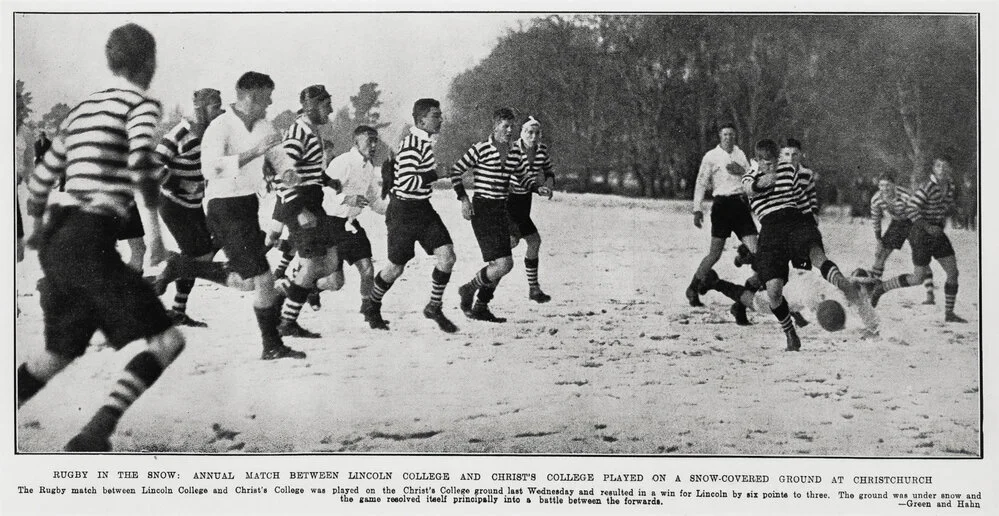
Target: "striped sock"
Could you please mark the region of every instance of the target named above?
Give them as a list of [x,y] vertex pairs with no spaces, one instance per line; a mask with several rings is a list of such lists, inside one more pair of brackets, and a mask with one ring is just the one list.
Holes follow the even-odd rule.
[[450,273],[441,271],[435,267],[432,273],[432,289],[430,301],[431,305],[441,306],[444,292],[452,274]]
[[381,304],[383,297],[391,287],[392,283],[385,281],[382,277],[380,272],[375,275],[370,298],[373,303]]
[[876,266],[871,269],[871,276],[877,279],[881,279],[883,275],[884,271],[884,267],[882,266]]
[[173,307],[172,309],[177,312],[186,313],[186,308],[189,295],[192,290],[196,280],[192,278],[183,278],[175,281],[176,290]]
[[118,421],[123,413],[157,380],[163,371],[163,367],[153,353],[149,351],[142,351],[129,361],[105,403],[83,429],[80,434],[107,436],[113,433]]
[[287,296],[282,307],[281,318],[283,321],[293,322],[297,321],[298,317],[311,289],[301,286],[291,281],[287,288]]
[[934,285],[932,273],[931,273],[923,280],[923,286],[925,287],[928,297],[932,296],[934,292]]
[[953,313],[959,286],[957,283],[944,283],[945,303],[945,313]]
[[529,257],[524,260],[527,278],[530,289],[536,289],[540,288],[538,277],[539,258],[530,259]]
[[780,323],[783,331],[787,334],[794,332],[794,324],[790,313],[788,304],[785,298],[782,295],[781,302],[777,307],[771,310]]
[[493,286],[492,282],[489,280],[487,272],[487,267],[484,267],[478,271],[469,283],[476,290],[481,288]]
[[843,275],[836,264],[830,260],[827,260],[821,265],[820,270],[824,278],[830,283],[834,285],[841,290],[846,291],[851,287],[851,284]]
[[882,283],[882,288],[884,292],[900,288],[911,286],[911,280],[908,274],[902,274]]
[[278,265],[274,272],[275,277],[284,277],[291,262],[295,255],[294,249],[287,240],[282,240],[277,248],[282,251],[282,256]]

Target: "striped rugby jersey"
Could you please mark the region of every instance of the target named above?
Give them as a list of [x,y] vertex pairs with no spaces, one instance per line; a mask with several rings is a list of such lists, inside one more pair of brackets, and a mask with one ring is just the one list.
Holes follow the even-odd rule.
[[871,199],[870,210],[873,224],[875,228],[881,227],[882,221],[886,214],[891,220],[908,220],[908,206],[912,193],[907,189],[898,185],[894,186],[895,194],[892,199],[887,198],[881,190],[876,191]]
[[93,93],[71,110],[53,139],[51,148],[32,172],[28,184],[29,193],[28,212],[34,216],[41,216],[51,191],[61,180],[65,178],[65,194],[59,196],[55,203],[65,206],[78,206],[85,212],[126,218],[129,210],[134,204],[139,181],[143,179],[161,180],[165,172],[162,168],[143,165],[152,162],[154,147],[153,134],[161,114],[160,102],[146,96],[145,90],[120,78],[120,85]]
[[800,165],[797,174],[804,194],[802,198],[799,202],[799,209],[806,215],[810,214],[816,216],[819,214],[819,209],[817,193],[815,185],[815,174],[812,170]]
[[460,198],[465,191],[461,176],[471,168],[473,175],[475,195],[483,198],[503,200],[508,197],[511,183],[518,183],[526,191],[533,191],[536,187],[536,180],[529,175],[527,159],[519,145],[511,145],[505,159],[501,163],[501,155],[491,136],[489,140],[476,143],[469,148],[460,160],[453,165],[451,175],[452,184]]
[[291,187],[283,184],[279,177],[275,179],[274,184],[276,190],[283,203],[287,203],[297,198],[303,189],[310,187],[322,188],[323,182],[323,176],[326,166],[323,140],[314,131],[305,115],[300,115],[288,129],[286,133],[283,145],[285,152],[294,162],[295,171],[301,176],[302,180],[297,186]]
[[156,154],[161,164],[167,168],[169,174],[161,188],[162,194],[168,199],[182,206],[189,208],[202,208],[205,190],[205,179],[201,171],[201,138],[191,131],[191,124],[188,120],[184,119],[163,136],[156,148]]
[[758,167],[754,167],[742,177],[743,184],[751,186],[753,192],[750,196],[750,204],[757,217],[761,219],[768,215],[783,209],[793,208],[803,213],[810,213],[810,203],[806,191],[808,185],[805,181],[810,181],[811,176],[806,174],[800,174],[790,162],[780,162],[776,166],[774,183],[769,188],[762,190],[757,190],[753,183],[762,175]]
[[955,200],[955,190],[953,185],[940,183],[934,175],[929,180],[918,188],[912,195],[908,205],[908,218],[914,222],[921,220],[931,225],[943,226],[947,215],[952,210]]
[[[536,181],[542,182],[543,179],[554,178],[553,167],[547,147],[544,143],[538,143],[533,160],[530,159],[526,144],[522,139],[518,139],[513,145],[519,148],[527,162],[527,171],[530,176],[535,178]],[[510,192],[514,194],[529,194],[531,192],[516,181],[510,181],[511,187]]]
[[429,134],[425,131],[416,127],[412,127],[409,134],[404,137],[398,148],[391,191],[397,198],[407,200],[429,200],[432,192],[432,185],[438,178],[436,171],[437,165],[434,153],[433,144]]

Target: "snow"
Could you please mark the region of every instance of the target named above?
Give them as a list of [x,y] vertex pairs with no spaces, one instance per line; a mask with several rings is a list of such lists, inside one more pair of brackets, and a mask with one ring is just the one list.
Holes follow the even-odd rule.
[[[802,352],[784,352],[784,338],[772,314],[749,312],[753,327],[737,327],[728,313],[729,301],[715,291],[704,296],[705,308],[687,307],[683,291],[709,243],[709,230],[693,227],[688,203],[557,193],[554,200],[535,199],[534,217],[543,238],[540,269],[541,286],[555,299],[541,306],[528,300],[522,246],[514,250],[515,269],[500,285],[491,309],[511,321],[497,324],[467,320],[457,308],[457,288],[483,266],[469,223],[461,218],[460,205],[449,192],[435,192],[434,203],[453,236],[458,260],[445,296],[445,311],[461,330],[446,336],[420,313],[429,296],[433,259],[420,252],[385,298],[383,313],[393,326],[390,332],[370,331],[359,313],[356,271],[347,270],[347,284],[340,292],[324,293],[322,311],[302,310],[301,325],[324,334],[319,340],[286,339],[289,345],[308,352],[307,360],[260,361],[259,335],[251,308],[251,295],[199,282],[190,297],[188,314],[209,324],[208,329],[184,328],[188,348],[124,416],[112,441],[117,452],[265,453],[366,452],[863,456],[977,456],[981,454],[979,260],[977,232],[950,230],[962,275],[957,310],[969,324],[943,324],[943,271],[936,265],[938,305],[922,306],[922,286],[889,293],[879,306],[881,337],[863,339],[858,314],[848,311],[847,329],[829,334],[815,324],[814,307],[822,298],[840,295],[814,272],[793,271],[787,297],[804,305],[811,324],[801,330]],[[135,342],[117,353],[101,345],[99,334],[88,351],[17,412],[17,447],[24,452],[57,452],[100,405],[120,369],[143,345]],[[871,266],[873,251],[868,222],[829,217],[820,223],[829,256],[845,271]],[[17,363],[43,345],[41,312],[34,286],[40,274],[34,252],[18,268]],[[382,218],[367,212],[359,218],[372,240],[377,269],[385,262],[385,229]],[[741,283],[747,271],[733,266],[733,238],[716,269],[722,278]],[[886,277],[910,270],[908,245],[888,260]],[[172,303],[172,287],[162,299]]]

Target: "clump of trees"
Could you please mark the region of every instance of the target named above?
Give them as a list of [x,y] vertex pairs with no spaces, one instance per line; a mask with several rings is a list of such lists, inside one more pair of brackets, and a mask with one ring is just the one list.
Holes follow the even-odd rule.
[[804,142],[807,164],[820,173],[826,202],[852,203],[857,181],[869,183],[886,169],[918,182],[924,178],[936,148],[947,148],[956,158],[962,183],[977,184],[977,20],[971,16],[599,15],[543,18],[503,36],[487,58],[452,81],[446,107],[448,115],[437,154],[450,163],[470,144],[488,134],[491,111],[498,106],[511,106],[542,121],[546,140],[552,144],[565,188],[582,191],[611,192],[647,197],[690,198],[701,155],[717,143],[717,127],[727,121],[737,125],[741,147],[749,150],[757,139],[796,137]]

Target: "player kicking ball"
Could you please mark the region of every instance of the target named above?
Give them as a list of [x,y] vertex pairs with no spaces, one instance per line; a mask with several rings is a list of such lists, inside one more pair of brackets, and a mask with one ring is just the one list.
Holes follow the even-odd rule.
[[786,338],[786,351],[799,351],[801,346],[783,290],[788,278],[790,261],[799,264],[818,264],[823,277],[843,292],[850,303],[859,306],[863,301],[860,287],[842,274],[837,265],[826,256],[821,236],[806,194],[810,189],[807,183],[811,178],[802,174],[790,161],[777,161],[779,148],[775,142],[767,139],[757,143],[755,150],[758,167],[743,176],[744,191],[750,197],[751,207],[761,221],[758,252],[755,264],[761,281],[766,287],[770,309],[780,323]]

